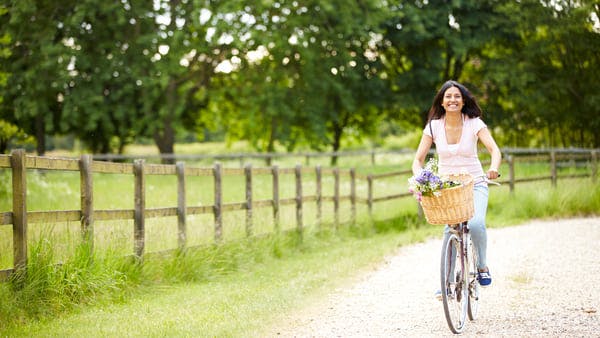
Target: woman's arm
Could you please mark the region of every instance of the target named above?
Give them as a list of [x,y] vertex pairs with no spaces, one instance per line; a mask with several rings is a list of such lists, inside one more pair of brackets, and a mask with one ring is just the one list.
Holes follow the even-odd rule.
[[482,128],[478,133],[478,137],[487,149],[491,156],[491,163],[488,171],[487,172],[487,177],[490,179],[495,179],[499,177],[499,173],[498,170],[501,163],[501,152],[494,139],[488,129],[489,128]]
[[412,167],[412,171],[415,176],[419,175],[424,165],[425,160],[428,153],[431,147],[432,143],[432,137],[428,135],[423,134],[416,152],[415,157],[413,161]]

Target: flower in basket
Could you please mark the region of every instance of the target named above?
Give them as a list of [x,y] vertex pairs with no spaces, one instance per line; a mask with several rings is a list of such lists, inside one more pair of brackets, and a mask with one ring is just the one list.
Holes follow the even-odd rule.
[[439,196],[442,189],[458,186],[462,183],[446,179],[438,175],[437,170],[437,161],[432,158],[427,163],[419,175],[411,177],[409,180],[409,190],[415,197],[420,202],[423,196]]

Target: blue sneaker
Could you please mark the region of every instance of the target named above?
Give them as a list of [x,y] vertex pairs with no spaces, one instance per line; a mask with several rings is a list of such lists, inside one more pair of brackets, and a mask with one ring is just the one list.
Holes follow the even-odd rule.
[[489,286],[492,282],[491,274],[490,274],[489,270],[484,272],[479,271],[477,277],[477,279],[480,285],[483,287]]

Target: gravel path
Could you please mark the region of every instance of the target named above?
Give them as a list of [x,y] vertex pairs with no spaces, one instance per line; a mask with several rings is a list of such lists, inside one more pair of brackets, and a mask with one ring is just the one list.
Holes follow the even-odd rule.
[[[482,290],[478,320],[468,323],[463,336],[487,335],[491,336],[600,337],[600,218],[579,218],[553,221],[536,221],[519,226],[488,230],[488,261],[493,277],[493,286]],[[439,289],[439,260],[442,239],[434,239],[420,244],[402,248],[375,271],[359,279],[357,283],[348,289],[336,290],[316,304],[291,315],[268,335],[274,337],[386,337],[421,336],[453,336],[446,325],[441,302],[433,298],[434,291]]]

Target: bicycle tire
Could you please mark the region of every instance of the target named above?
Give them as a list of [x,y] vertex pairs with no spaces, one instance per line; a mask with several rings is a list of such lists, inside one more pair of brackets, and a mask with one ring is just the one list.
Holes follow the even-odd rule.
[[468,316],[470,321],[476,320],[478,314],[479,304],[479,298],[480,294],[479,283],[477,279],[477,256],[474,245],[469,235],[467,235],[469,244],[468,255],[468,259],[467,259],[469,268],[468,275],[469,276],[468,283],[469,287],[468,310]]
[[461,240],[456,234],[450,233],[445,233],[443,242],[440,269],[442,297],[444,312],[448,326],[452,332],[457,334],[462,332],[466,324],[468,308],[468,279],[467,277],[465,259],[461,249]]

